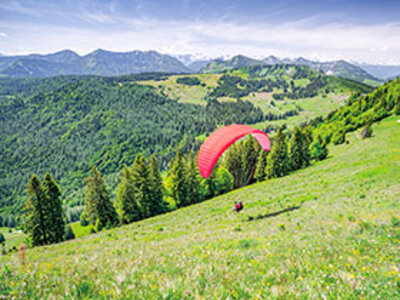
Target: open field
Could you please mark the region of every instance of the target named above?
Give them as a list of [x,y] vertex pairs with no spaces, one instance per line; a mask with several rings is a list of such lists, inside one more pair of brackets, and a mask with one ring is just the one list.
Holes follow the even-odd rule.
[[[47,298],[57,299],[63,296],[76,299],[97,298],[153,299],[157,298],[180,299],[218,298],[243,299],[273,298],[288,299],[310,298],[343,299],[395,299],[400,297],[400,179],[398,175],[400,168],[400,125],[397,121],[398,117],[391,117],[374,126],[374,135],[371,139],[361,140],[358,131],[348,135],[349,144],[330,147],[330,158],[288,176],[243,188],[202,203],[130,225],[56,245],[37,248],[27,251],[26,265],[22,265],[15,254],[0,257],[2,296],[18,299]],[[239,197],[244,201],[245,209],[241,215],[233,214],[232,202]]]
[[[147,85],[155,87],[159,92],[163,91],[162,92],[172,99],[178,100],[179,102],[205,105],[207,103],[204,99],[207,93],[208,89],[216,86],[219,78],[221,77],[221,74],[187,74],[185,75],[181,75],[169,76],[166,80],[154,81],[156,80],[141,81],[137,81],[138,84]],[[198,85],[190,86],[182,84],[177,83],[176,80],[181,77],[195,77],[199,79],[205,86]]]

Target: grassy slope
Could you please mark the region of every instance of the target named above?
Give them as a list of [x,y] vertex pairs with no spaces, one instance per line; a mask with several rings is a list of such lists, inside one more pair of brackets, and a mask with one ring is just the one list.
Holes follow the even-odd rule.
[[[179,102],[205,105],[207,101],[203,100],[207,93],[207,88],[216,87],[218,80],[221,76],[221,74],[189,74],[185,75],[179,75],[169,76],[166,80],[154,81],[156,80],[138,81],[136,83],[144,85],[149,85],[155,87],[159,91],[163,91],[166,95],[172,99],[177,99]],[[195,77],[207,85],[204,87],[199,85],[197,86],[189,86],[182,84],[177,83],[176,80],[180,77]]]
[[6,240],[5,245],[5,249],[8,250],[14,247],[18,247],[18,245],[24,242],[26,238],[26,235],[18,230],[13,228],[11,232],[9,232],[10,228],[4,227],[0,227],[0,234],[1,232],[4,236]]
[[[357,133],[349,134],[350,144],[331,147],[331,157],[287,177],[249,186],[203,203],[117,229],[52,246],[28,250],[27,265],[21,267],[16,255],[1,257],[0,262],[10,269],[5,283],[18,298],[43,298],[46,294],[58,298],[66,293],[71,297],[82,298],[86,296],[139,298],[148,299],[170,296],[174,298],[237,298],[299,298],[301,294],[306,298],[377,298],[394,299],[400,297],[400,227],[396,226],[395,217],[400,218],[400,180],[398,174],[400,166],[400,125],[394,116],[374,126],[374,137],[362,141]],[[245,211],[239,215],[232,213],[232,202],[239,197],[245,202]],[[268,218],[264,215],[303,203],[299,209]]]
[[[349,95],[348,93],[330,93],[322,97],[321,95],[315,97],[304,99],[292,100],[274,101],[275,105],[278,109],[274,108],[276,113],[278,111],[283,112],[289,110],[294,109],[296,105],[302,109],[299,114],[288,118],[275,121],[267,121],[258,123],[252,126],[260,129],[264,129],[268,125],[281,125],[286,124],[289,129],[303,122],[314,119],[315,117],[322,116],[326,116],[330,112],[343,106],[345,103]],[[271,109],[271,112],[274,112],[274,110]],[[253,101],[250,98],[249,101]]]
[[[318,116],[322,116],[344,105],[345,101],[350,95],[352,90],[344,85],[342,86],[338,83],[329,84],[336,89],[334,92],[310,98],[306,98],[294,100],[289,99],[277,101],[272,100],[272,93],[259,92],[251,93],[247,96],[240,98],[251,102],[265,113],[281,114],[287,111],[296,109],[296,105],[302,109],[298,116],[290,117],[287,119],[273,122],[269,121],[253,125],[260,129],[264,129],[267,124],[286,124],[290,127],[294,126],[300,123],[314,118]],[[192,74],[190,75],[173,75],[164,80],[153,80],[141,81],[135,82],[140,84],[153,86],[160,92],[167,94],[170,98],[179,100],[179,102],[205,105],[206,102],[204,98],[209,90],[213,88],[218,84],[218,80],[223,74]],[[207,86],[188,86],[176,83],[176,78],[187,76],[197,77],[202,82]],[[241,77],[245,79],[252,79],[249,75],[241,69],[229,71],[229,75]],[[309,79],[303,78],[294,81],[297,86],[305,87],[309,82]],[[218,101],[233,101],[236,99],[229,97],[219,97]],[[290,83],[290,76],[280,74]],[[273,92],[280,93],[283,91],[275,88]],[[264,77],[274,79],[276,76],[269,75]],[[331,83],[335,81],[332,76]],[[271,103],[274,102],[274,107]]]

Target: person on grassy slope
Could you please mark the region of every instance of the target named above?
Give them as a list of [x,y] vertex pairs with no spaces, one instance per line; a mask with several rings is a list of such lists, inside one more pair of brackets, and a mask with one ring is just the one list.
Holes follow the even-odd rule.
[[243,204],[242,200],[239,200],[238,204],[237,202],[234,202],[234,211],[239,212],[243,209]]

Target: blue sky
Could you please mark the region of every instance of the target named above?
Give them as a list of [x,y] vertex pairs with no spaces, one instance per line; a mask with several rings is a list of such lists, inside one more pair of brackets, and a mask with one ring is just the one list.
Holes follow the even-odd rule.
[[70,0],[63,1],[25,0],[0,0],[0,53],[7,55],[33,53],[48,53],[70,48],[82,55],[99,48],[113,51],[152,50],[173,54],[194,54],[198,57],[208,57],[231,56],[239,53],[259,58],[274,55],[280,57],[296,57],[301,56],[312,59],[326,60],[341,59],[374,63],[400,64],[400,1],[341,1],[306,1],[283,0],[279,1],[258,1],[254,0],[242,1],[209,0],[199,1],[186,0],[170,1]]

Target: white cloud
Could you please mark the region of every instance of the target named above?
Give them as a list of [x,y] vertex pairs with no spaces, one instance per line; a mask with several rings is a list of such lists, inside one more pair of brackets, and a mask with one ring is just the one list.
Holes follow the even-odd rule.
[[[161,21],[142,17],[138,19],[127,19],[119,18],[117,27],[90,29],[85,29],[61,27],[47,27],[34,24],[27,24],[12,27],[20,34],[9,43],[0,42],[1,52],[16,53],[18,47],[30,48],[30,52],[40,52],[44,53],[69,48],[80,53],[87,53],[97,48],[102,48],[115,51],[128,51],[136,49],[145,50],[154,49],[164,53],[178,54],[189,53],[201,53],[210,57],[215,57],[225,55],[234,55],[239,53],[256,57],[264,57],[271,54],[282,57],[294,57],[303,56],[309,58],[324,60],[342,59],[375,63],[393,63],[400,64],[400,23],[395,23],[376,25],[331,24],[320,26],[314,26],[313,18],[279,25],[253,24],[237,24],[220,21],[216,22],[195,22]],[[92,16],[91,20],[103,23],[113,23],[116,19],[112,19],[104,15],[98,14]]]
[[8,35],[4,32],[0,32],[0,37],[3,38],[7,37]]

